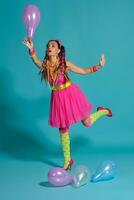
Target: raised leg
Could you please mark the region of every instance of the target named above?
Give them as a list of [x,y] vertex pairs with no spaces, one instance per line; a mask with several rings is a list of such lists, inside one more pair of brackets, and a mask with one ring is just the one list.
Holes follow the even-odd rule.
[[99,110],[91,114],[87,117],[82,120],[81,121],[84,126],[89,127],[90,126],[100,118],[105,115],[111,117],[112,116],[112,112],[107,108],[99,107],[96,109]]

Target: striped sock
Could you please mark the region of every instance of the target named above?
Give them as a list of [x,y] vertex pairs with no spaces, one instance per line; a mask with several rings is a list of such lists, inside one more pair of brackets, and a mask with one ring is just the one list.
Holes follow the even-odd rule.
[[85,121],[85,125],[87,126],[91,126],[95,121],[96,123],[96,119],[97,120],[101,117],[108,114],[108,111],[106,110],[100,110],[96,112],[91,114],[90,115]]
[[61,145],[63,153],[64,159],[64,169],[66,169],[70,160],[71,160],[70,151],[70,140],[68,131],[64,133],[60,133],[60,137]]

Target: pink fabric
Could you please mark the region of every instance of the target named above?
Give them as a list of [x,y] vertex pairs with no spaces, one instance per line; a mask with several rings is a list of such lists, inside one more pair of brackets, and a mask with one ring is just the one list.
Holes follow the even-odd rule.
[[[58,128],[63,128],[68,127],[71,125],[80,121],[89,115],[92,109],[92,105],[87,99],[80,89],[76,84],[72,83],[71,84],[71,85],[64,89],[60,90],[52,91],[51,95],[50,106],[48,123],[50,126]],[[65,80],[64,76],[61,71],[59,77],[58,81],[58,85],[59,85],[65,82]]]
[[[58,80],[56,86],[58,86],[66,82],[66,79],[64,75],[63,76],[61,69],[59,72]],[[52,85],[53,84],[53,80],[51,76],[50,77],[50,84]]]

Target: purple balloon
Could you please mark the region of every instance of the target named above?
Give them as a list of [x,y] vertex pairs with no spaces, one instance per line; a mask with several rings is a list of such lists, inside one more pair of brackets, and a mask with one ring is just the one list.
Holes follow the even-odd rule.
[[29,40],[32,40],[34,33],[39,23],[40,19],[40,12],[38,8],[34,5],[30,4],[32,5],[28,5],[27,8],[26,6],[23,12],[23,21],[25,25],[27,32],[27,36]]
[[63,169],[64,168],[60,168],[56,167],[58,168],[53,168],[49,170],[48,175],[48,179],[49,183],[50,183],[54,186],[64,186],[69,184],[72,183],[72,177],[68,174],[67,170]]

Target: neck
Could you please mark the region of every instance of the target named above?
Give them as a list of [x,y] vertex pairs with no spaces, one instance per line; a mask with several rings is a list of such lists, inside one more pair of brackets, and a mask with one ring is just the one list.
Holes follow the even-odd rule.
[[58,56],[51,56],[50,55],[49,60],[51,64],[54,64],[58,61],[56,60],[60,60],[56,57]]

